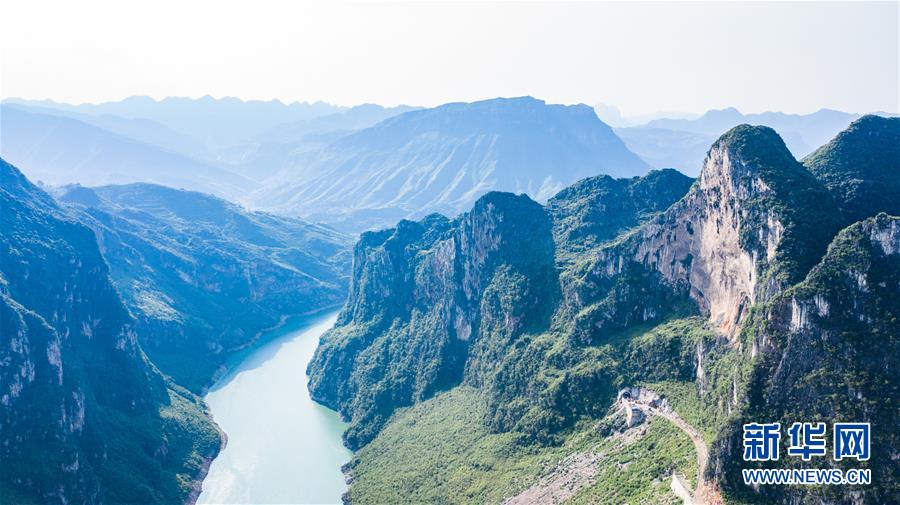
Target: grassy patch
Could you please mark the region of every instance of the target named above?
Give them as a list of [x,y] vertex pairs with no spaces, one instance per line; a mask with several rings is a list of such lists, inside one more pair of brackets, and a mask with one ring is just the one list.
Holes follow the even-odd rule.
[[676,471],[693,484],[696,477],[696,456],[689,438],[665,420],[651,420],[645,434],[628,444],[620,436],[600,437],[594,422],[582,422],[566,434],[562,443],[555,446],[526,443],[523,437],[515,432],[490,433],[482,421],[487,408],[482,394],[473,388],[459,387],[413,407],[399,411],[372,442],[359,451],[351,464],[354,479],[350,491],[350,499],[357,504],[384,503],[498,503],[535,483],[568,455],[588,451],[603,453],[596,481],[575,497],[577,503],[674,503],[669,484],[672,472]]
[[644,504],[648,503],[675,504],[680,502],[671,490],[670,484],[673,471],[685,478],[691,485],[695,485],[697,472],[696,455],[690,438],[676,427],[664,419],[655,418],[650,420],[645,434],[631,443],[627,443],[616,437],[607,438],[597,450],[604,455],[599,462],[595,483],[577,493],[569,503],[576,504]]

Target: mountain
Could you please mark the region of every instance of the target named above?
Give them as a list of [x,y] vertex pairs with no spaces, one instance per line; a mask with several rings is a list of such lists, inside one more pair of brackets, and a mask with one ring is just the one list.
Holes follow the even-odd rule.
[[627,149],[609,127],[600,121],[590,107],[553,105],[529,97],[449,104],[434,108],[408,112],[385,120],[375,126],[338,139],[314,154],[299,156],[251,197],[252,203],[262,208],[283,213],[296,213],[310,220],[328,222],[343,229],[358,231],[381,226],[402,218],[421,216],[437,211],[453,215],[471,206],[478,197],[492,190],[524,192],[543,201],[566,185],[584,177],[605,173],[617,176],[641,175],[647,171],[647,165]]
[[709,111],[699,118],[693,120],[687,119],[659,119],[651,121],[645,127],[691,132],[714,136],[739,124],[744,123],[768,126],[778,131],[794,154],[798,157],[806,156],[815,146],[823,145],[861,115],[826,109],[809,114],[789,114],[778,112],[767,112],[755,114],[744,114],[733,108]]
[[144,118],[129,118],[109,114],[93,115],[66,109],[12,103],[5,101],[1,107],[5,108],[12,108],[34,114],[67,117],[116,134],[125,137],[172,152],[189,156],[202,156],[205,152],[204,147],[199,143],[187,135],[176,131],[160,123]]
[[686,194],[694,180],[673,169],[653,170],[646,176],[627,179],[617,179],[605,175],[584,179],[561,191],[548,201],[547,208],[554,222],[554,240],[558,248],[557,255],[561,257],[568,253],[580,253],[613,239],[621,233],[646,221],[655,214],[666,209]]
[[887,118],[871,115],[867,115],[853,122],[848,129],[837,135],[834,139],[811,154],[803,160],[804,165],[826,185],[835,195],[851,221],[857,221],[884,211],[894,215],[900,215],[900,118]]
[[154,364],[186,388],[199,393],[222,371],[227,358],[235,351],[251,345],[264,330],[279,325],[287,316],[314,312],[341,303],[345,297],[351,245],[347,237],[327,228],[295,219],[248,211],[213,196],[148,184],[87,188],[79,186],[65,188],[58,198],[76,209],[81,221],[93,229],[110,269],[111,277],[129,310],[137,317],[136,329],[143,347]]
[[4,503],[184,503],[199,492],[198,480],[221,445],[220,434],[206,414],[202,400],[167,380],[147,359],[140,346],[135,323],[115,289],[93,233],[31,183],[14,167],[0,160],[0,380],[0,500]]
[[616,106],[602,103],[594,104],[594,111],[602,121],[615,128],[627,127],[645,124],[652,120],[665,118],[672,119],[696,119],[699,114],[685,112],[671,111],[659,111],[631,116],[623,116],[621,112]]
[[694,175],[699,173],[709,147],[717,137],[694,132],[645,127],[627,127],[614,129],[616,133],[629,149],[638,154],[653,167],[660,168],[675,168],[687,174]]
[[183,187],[234,198],[243,194],[255,186],[250,181],[229,171],[135,140],[121,136],[69,117],[28,112],[15,106],[1,105],[0,120],[3,126],[3,134],[0,140],[0,151],[3,157],[16,165],[25,167],[30,178],[54,185],[77,183],[88,185],[139,182],[152,182],[175,187]]
[[[739,478],[741,463],[741,426],[736,422],[725,427],[714,445],[710,468],[715,468],[721,482],[739,495],[757,502],[786,502],[855,503],[895,503],[900,497],[897,484],[900,474],[895,457],[900,439],[896,429],[900,419],[897,409],[883,399],[900,395],[900,381],[895,371],[900,364],[900,345],[895,337],[900,329],[900,302],[896,295],[900,280],[900,218],[882,213],[843,229],[831,243],[826,254],[801,282],[773,297],[753,318],[745,338],[758,356],[747,388],[745,409],[739,420],[765,419],[785,426],[800,419],[839,421],[852,419],[870,423],[877,443],[872,442],[870,462],[831,462],[830,451],[825,467],[871,469],[874,485],[856,489],[840,486],[816,490],[787,490],[772,486],[760,486],[760,496],[752,494]],[[785,458],[777,466],[791,468],[809,467],[809,463],[796,458]]]
[[[698,180],[689,186],[672,171],[655,172],[638,180],[591,179],[563,191],[543,206],[522,195],[489,193],[453,221],[434,215],[417,222],[402,221],[394,229],[364,233],[355,247],[350,295],[335,327],[324,336],[308,370],[313,398],[340,411],[350,423],[344,441],[358,452],[346,469],[353,482],[346,498],[351,502],[429,501],[526,502],[536,499],[579,502],[671,502],[675,486],[707,502],[788,503],[884,503],[897,501],[896,436],[897,411],[884,402],[900,388],[893,335],[900,329],[895,292],[900,275],[899,218],[883,215],[853,224],[837,204],[842,198],[794,158],[774,129],[740,124],[717,139],[709,150]],[[857,466],[873,470],[873,485],[752,489],[741,482],[741,425],[752,422],[846,421],[870,422],[875,433],[885,433],[877,458]],[[881,137],[873,134],[858,150],[880,153]],[[791,467],[803,463],[785,456],[768,467]],[[829,460],[817,461],[816,468],[855,466]]]
[[372,104],[364,104],[339,112],[304,120],[279,125],[243,143],[215,151],[216,162],[226,163],[229,168],[255,181],[263,181],[295,162],[291,161],[304,156],[314,156],[331,143],[358,130],[373,126],[383,120],[417,108],[402,106],[387,108]]
[[[435,214],[420,222],[402,221],[395,229],[363,233],[354,251],[354,267],[349,299],[336,325],[324,338],[310,366],[310,389],[316,399],[336,409],[352,421],[344,437],[352,449],[368,443],[397,407],[408,405],[461,382],[484,382],[517,335],[548,325],[553,307],[560,302],[560,279],[555,264],[555,236],[592,244],[611,240],[630,223],[639,223],[651,217],[656,209],[669,207],[687,191],[686,177],[671,171],[653,173],[641,179],[621,180],[602,178],[585,181],[551,200],[549,211],[526,196],[492,192],[479,199],[471,211],[452,221]],[[597,219],[597,227],[578,226],[576,221]],[[640,199],[632,198],[635,193],[643,193]]]
[[856,114],[824,109],[811,114],[800,115],[771,112],[756,114],[744,114],[733,108],[712,110],[695,119],[677,118],[662,118],[653,120],[643,125],[617,128],[616,132],[630,149],[657,168],[674,167],[688,174],[697,173],[705,157],[705,149],[720,133],[740,124],[745,123],[771,127],[779,133],[794,156],[799,158],[805,156],[829,140],[860,116]]
[[14,99],[4,100],[5,103],[44,107],[96,116],[111,115],[129,119],[140,118],[150,120],[186,135],[206,147],[219,147],[242,142],[282,124],[340,112],[343,108],[320,102],[313,103],[297,102],[286,104],[277,100],[265,101],[252,100],[244,101],[237,98],[227,97],[218,99],[208,96],[195,99],[183,97],[168,97],[158,101],[146,96],[132,96],[120,101],[91,104],[72,105],[50,101],[34,101]]
[[374,104],[362,104],[339,112],[279,125],[259,136],[265,142],[291,142],[300,139],[309,134],[320,134],[330,132],[346,132],[368,128],[384,120],[420,108],[401,105],[401,106],[387,108]]

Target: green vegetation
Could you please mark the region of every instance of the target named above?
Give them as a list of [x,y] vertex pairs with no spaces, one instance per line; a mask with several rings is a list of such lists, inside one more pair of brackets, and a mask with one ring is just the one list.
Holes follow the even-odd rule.
[[220,449],[220,435],[197,396],[170,382],[146,359],[134,332],[134,322],[114,287],[94,235],[11,166],[0,161],[0,293],[0,392],[0,503],[97,503],[181,503],[187,500],[206,462]]
[[[666,420],[655,419],[625,435],[608,433],[601,435],[593,423],[584,423],[564,433],[563,442],[554,446],[531,445],[514,432],[492,433],[480,421],[486,410],[486,403],[481,392],[473,388],[462,386],[406,409],[399,410],[375,440],[361,449],[349,466],[354,479],[348,495],[352,503],[499,503],[527,488],[569,456],[598,454],[597,476],[583,483],[584,488],[573,498],[575,503],[674,503],[669,484],[673,470],[693,484],[696,474],[696,456],[690,439]],[[618,414],[614,414],[605,421],[615,425]]]
[[260,333],[279,324],[285,315],[308,313],[339,304],[345,297],[350,255],[349,238],[330,229],[295,219],[248,211],[210,195],[146,184],[93,188],[71,187],[59,198],[75,207],[78,219],[91,227],[104,247],[103,256],[109,267],[113,282],[137,320],[137,334],[146,353],[159,369],[195,393],[203,392],[230,354],[252,343]]
[[[895,484],[900,478],[900,470],[891,458],[900,441],[896,428],[900,423],[900,414],[890,399],[900,396],[900,380],[894,371],[900,369],[900,302],[897,292],[900,280],[900,218],[882,214],[848,227],[835,238],[823,259],[802,282],[774,298],[761,309],[761,315],[745,327],[745,338],[751,341],[765,335],[772,348],[757,361],[741,419],[779,421],[784,426],[801,420],[834,421],[852,420],[870,422],[878,443],[873,443],[871,460],[864,463],[823,461],[821,466],[872,468],[873,484],[865,488],[867,500],[873,503],[895,503],[900,501],[900,492]],[[729,441],[739,440],[739,424],[733,424],[720,434],[719,457],[726,468],[723,478],[741,499],[754,499],[743,487],[735,484],[739,476],[737,446],[728,446]],[[792,490],[799,494],[807,493],[832,501],[846,501],[846,493],[860,489],[833,487]],[[803,461],[785,457],[776,464],[782,467],[799,466]],[[781,489],[766,489],[768,499],[780,499],[785,491]]]
[[653,170],[645,176],[626,179],[616,179],[606,175],[584,179],[562,190],[548,202],[547,208],[554,221],[554,239],[559,248],[558,255],[566,259],[573,259],[579,253],[613,239],[621,233],[648,220],[656,214],[666,209],[685,195],[694,180],[673,169]]
[[693,445],[689,437],[666,420],[656,418],[649,421],[645,434],[633,441],[626,441],[619,437],[606,438],[594,451],[604,455],[598,462],[596,479],[594,484],[578,492],[568,503],[575,505],[590,504],[667,504],[676,505],[682,503],[670,489],[673,472],[680,476],[691,486],[696,485],[697,461]]
[[[897,425],[896,413],[884,399],[897,397],[895,334],[898,278],[896,225],[886,216],[835,237],[846,219],[826,185],[793,158],[773,129],[743,125],[730,130],[715,143],[701,183],[688,190],[686,179],[663,171],[638,180],[588,179],[562,192],[543,209],[526,198],[491,194],[455,221],[434,218],[363,237],[357,247],[353,291],[336,328],[326,334],[310,368],[312,393],[351,419],[348,444],[361,448],[353,468],[363,469],[350,493],[363,503],[390,495],[367,495],[371,490],[412,489],[413,496],[444,501],[501,498],[479,494],[481,469],[443,475],[436,486],[418,478],[409,456],[389,452],[407,434],[412,444],[435,445],[445,461],[461,453],[499,469],[491,476],[507,496],[517,483],[489,456],[467,453],[471,448],[502,447],[501,440],[516,441],[509,458],[525,463],[532,454],[554,454],[572,444],[572,436],[606,416],[620,388],[634,385],[655,391],[712,446],[706,475],[722,486],[727,498],[744,502],[848,499],[844,489],[784,489],[754,493],[737,480],[741,422],[798,417],[826,421],[847,417],[881,426]],[[635,457],[635,472],[644,479],[613,499],[669,500],[658,480],[660,469],[683,456],[671,436],[657,441],[669,458]],[[876,471],[884,480],[865,491],[871,503],[898,501],[889,490],[899,479],[890,463],[882,463]],[[736,321],[708,321],[709,303],[733,299]],[[478,408],[451,402],[461,387],[478,391]],[[402,486],[392,479],[393,461],[409,461]],[[577,498],[590,501],[620,489],[600,480],[595,494]],[[749,291],[729,285],[727,275],[749,275]],[[717,335],[714,328],[736,323],[741,331]],[[720,250],[723,255],[697,262],[696,253]],[[737,244],[720,226],[738,226]],[[894,252],[879,256],[875,243]],[[442,422],[442,412],[453,412],[453,421]],[[536,469],[517,474],[535,480]],[[455,440],[436,436],[446,428]]]
[[460,387],[408,409],[399,411],[377,439],[360,450],[350,466],[353,478],[349,496],[353,503],[429,503],[444,502],[471,503],[500,502],[505,497],[527,486],[547,466],[559,460],[576,447],[543,448],[522,443],[514,433],[491,433],[480,421],[486,411],[486,404],[480,392],[472,388]]
[[838,134],[834,139],[805,158],[802,163],[828,187],[843,209],[849,224],[875,215],[879,212],[886,212],[893,215],[900,215],[900,128],[900,118],[887,118],[871,115],[867,115],[855,121],[844,131]]

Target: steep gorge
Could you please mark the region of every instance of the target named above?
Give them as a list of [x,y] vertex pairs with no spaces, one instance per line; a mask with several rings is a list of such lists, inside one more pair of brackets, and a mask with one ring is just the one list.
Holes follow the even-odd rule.
[[[755,501],[763,499],[735,483],[735,427],[752,415],[787,416],[787,410],[762,399],[761,390],[790,388],[791,380],[771,364],[782,347],[770,345],[776,330],[763,314],[832,261],[826,251],[838,231],[854,221],[836,202],[833,191],[794,159],[774,130],[743,125],[724,134],[710,149],[701,176],[685,194],[660,194],[654,212],[626,211],[612,204],[607,215],[593,212],[617,197],[580,182],[542,207],[521,196],[490,194],[478,201],[472,211],[451,222],[436,215],[417,223],[403,222],[395,229],[364,235],[355,249],[351,296],[335,328],[325,336],[309,369],[314,397],[340,410],[352,423],[345,440],[354,449],[372,441],[398,408],[413,405],[460,384],[476,388],[486,400],[483,423],[494,433],[516,433],[526,444],[557,445],[580,420],[603,418],[619,387],[648,380],[690,385],[693,409],[714,441],[714,462],[705,471],[728,492]],[[816,414],[826,420],[848,413],[832,393],[813,387],[803,402],[820,406]],[[853,499],[875,504],[888,497],[896,475],[889,458],[881,464],[886,480]],[[880,391],[882,380],[896,388],[897,380],[882,361],[857,378]],[[777,500],[834,498],[842,492],[786,489],[764,498]],[[796,359],[815,368],[838,357],[829,345]],[[891,414],[876,409],[856,412],[860,419],[887,424]],[[894,324],[890,310],[870,316],[888,325]],[[585,223],[629,222],[606,230]],[[865,302],[879,308],[887,292]],[[887,152],[887,165],[896,172],[899,162]],[[894,275],[896,266],[888,260],[887,275]],[[702,337],[706,323],[714,332]]]
[[4,503],[182,503],[199,490],[196,480],[220,447],[220,436],[199,398],[171,382],[148,361],[137,340],[134,321],[115,290],[93,233],[10,165],[0,159],[0,321],[4,345],[0,349],[0,493]]

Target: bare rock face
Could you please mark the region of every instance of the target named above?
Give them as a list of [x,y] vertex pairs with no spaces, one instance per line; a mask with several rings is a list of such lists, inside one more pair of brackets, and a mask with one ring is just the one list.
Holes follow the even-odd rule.
[[[699,179],[687,195],[657,218],[639,229],[620,244],[599,251],[591,273],[596,278],[619,276],[629,269],[638,268],[657,273],[673,290],[686,292],[718,328],[721,333],[735,338],[751,304],[764,300],[783,289],[795,275],[794,269],[802,274],[823,252],[827,242],[819,236],[808,236],[806,230],[812,220],[833,233],[838,225],[828,205],[832,200],[825,189],[790,155],[780,138],[771,129],[743,125],[725,134],[711,147]],[[791,247],[810,257],[797,266],[782,265],[779,260],[789,252],[783,243],[790,240]],[[806,208],[795,208],[798,201]]]
[[[896,503],[900,496],[895,485],[899,477],[895,449],[900,443],[896,427],[900,421],[896,406],[886,399],[900,394],[896,371],[900,366],[900,347],[896,338],[900,329],[900,218],[881,214],[845,228],[835,238],[821,262],[812,269],[805,279],[776,296],[747,322],[747,332],[755,351],[756,374],[747,386],[747,405],[742,417],[747,422],[758,419],[766,419],[787,425],[799,419],[846,420],[870,423],[879,443],[873,443],[870,461],[866,466],[873,471],[873,482],[884,484],[867,487],[864,495],[853,496],[853,487],[835,486],[820,490],[798,488],[758,490],[772,503]],[[736,489],[742,489],[735,463],[741,461],[740,424],[734,424],[716,442],[714,446],[716,477]],[[845,469],[855,465],[828,459],[824,465]],[[802,461],[786,458],[779,466],[801,466]]]

